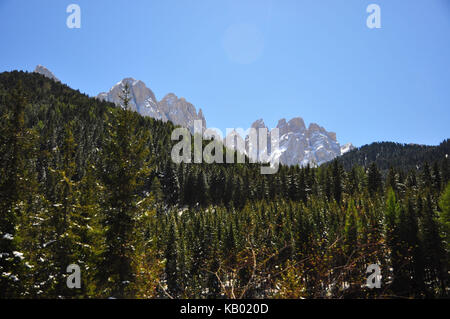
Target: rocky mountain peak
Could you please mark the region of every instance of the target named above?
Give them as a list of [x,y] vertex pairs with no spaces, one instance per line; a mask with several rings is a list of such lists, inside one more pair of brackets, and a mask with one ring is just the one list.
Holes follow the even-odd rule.
[[166,101],[170,103],[176,102],[175,101],[179,98],[173,93],[169,93],[165,95],[161,101]]
[[165,121],[167,121],[167,117],[159,110],[156,98],[152,90],[147,87],[144,82],[135,79],[131,77],[127,77],[117,83],[107,92],[100,93],[97,97],[98,99],[114,103],[121,106],[122,102],[120,96],[122,95],[125,85],[128,84],[130,92],[130,99],[129,106],[132,110],[137,112],[144,116],[148,116]]
[[[270,150],[270,136],[273,134],[271,130],[268,134],[268,150],[272,159],[278,158],[281,164],[288,165],[305,165],[310,164],[315,165],[319,165],[327,161],[331,160],[337,156],[341,155],[341,149],[339,144],[336,140],[336,134],[333,132],[328,132],[322,127],[315,123],[311,123],[307,129],[304,120],[300,117],[294,117],[288,121],[284,118],[279,120],[277,126],[279,130],[279,145],[278,149]],[[266,127],[263,120],[259,119],[251,125],[255,128]],[[246,146],[248,146],[248,137],[246,137]],[[253,154],[256,158],[257,155]]]
[[252,123],[251,128],[259,129],[260,128],[266,128],[266,126],[263,119],[261,119],[263,118],[259,119]]
[[130,77],[126,77],[115,85],[107,92],[100,93],[96,98],[117,104],[121,104],[120,96],[126,83],[129,85],[131,98],[130,103],[130,108],[144,116],[147,116],[164,121],[170,121],[175,124],[188,128],[193,132],[195,120],[202,120],[203,126],[206,127],[206,121],[202,112],[197,113],[196,108],[183,97],[178,98],[174,93],[167,93],[161,101],[157,100],[152,90],[146,86],[144,82]]
[[304,121],[301,117],[294,117],[296,118],[292,118],[287,124],[288,126],[288,130],[292,132],[301,132],[307,129],[306,128]]
[[317,132],[324,131],[324,128],[315,123],[310,123],[309,128],[308,126],[308,130],[311,134],[311,132]]
[[287,125],[286,119],[284,118],[283,118],[279,120],[277,124],[277,126],[278,128],[283,127],[286,125]]
[[179,98],[173,93],[169,93],[159,102],[159,106],[162,112],[164,112],[169,120],[175,124],[188,128],[193,132],[194,128],[194,120],[201,120],[203,124],[203,128],[206,128],[206,121],[204,117],[202,112],[197,113],[196,108],[189,102],[183,97]]

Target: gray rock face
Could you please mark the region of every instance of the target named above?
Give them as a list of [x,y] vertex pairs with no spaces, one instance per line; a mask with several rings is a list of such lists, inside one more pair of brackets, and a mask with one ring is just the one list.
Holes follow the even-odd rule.
[[44,75],[44,76],[53,80],[57,82],[60,82],[60,80],[49,70],[45,67],[41,65],[37,65],[34,71],[36,73],[38,73]]
[[193,132],[195,120],[201,120],[202,122],[203,128],[206,128],[206,121],[200,108],[198,114],[195,108],[192,104],[187,101],[183,97],[179,98],[173,93],[169,93],[159,102],[159,106],[161,110],[172,123],[185,127],[189,128]]
[[97,97],[98,99],[114,103],[117,105],[121,105],[120,95],[127,82],[130,88],[131,98],[130,103],[131,109],[144,116],[147,116],[164,121],[170,121],[176,125],[180,125],[189,129],[193,133],[195,120],[202,120],[204,128],[207,125],[201,109],[197,112],[194,106],[183,98],[178,98],[175,94],[171,93],[167,94],[162,100],[158,102],[154,94],[142,81],[131,78],[126,78],[114,85],[108,92],[100,93]]
[[132,110],[135,111],[144,116],[149,116],[156,119],[167,121],[167,118],[163,112],[161,112],[154,94],[143,82],[132,78],[125,78],[112,87],[109,92],[100,93],[97,97],[98,99],[114,103],[120,106],[122,102],[120,97],[126,84],[128,84],[130,91],[130,99],[129,105]]
[[[279,130],[279,148],[270,150],[270,139],[273,131],[268,131],[268,150],[271,160],[278,158],[280,163],[286,165],[299,165],[304,166],[308,164],[315,165],[320,165],[325,162],[332,160],[337,156],[341,155],[341,148],[339,143],[337,142],[335,133],[326,131],[324,128],[315,123],[311,123],[307,129],[302,118],[297,117],[287,121],[284,118],[278,121],[277,127]],[[263,120],[261,119],[251,125],[255,128],[266,127]],[[247,135],[246,140],[246,146],[247,152],[249,144]],[[255,154],[248,155],[255,158]]]

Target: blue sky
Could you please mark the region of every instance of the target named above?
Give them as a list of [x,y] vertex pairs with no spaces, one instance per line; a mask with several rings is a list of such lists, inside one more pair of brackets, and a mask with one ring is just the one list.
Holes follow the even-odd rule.
[[[63,82],[90,95],[105,91],[122,78],[130,76],[143,81],[153,90],[159,100],[169,91],[184,97],[198,108],[202,107],[209,127],[237,127],[248,128],[255,119],[263,118],[269,127],[274,127],[280,118],[303,117],[307,125],[315,122],[336,133],[340,143],[350,142],[358,146],[376,141],[394,141],[408,143],[437,144],[450,135],[450,1],[444,0],[178,0],[137,1],[37,0],[0,0],[0,27],[2,38],[0,53],[0,72],[18,69],[32,71],[37,64],[45,65]],[[376,2],[381,8],[382,29],[369,29],[366,25],[366,6]],[[71,2],[81,6],[81,29],[68,29],[66,8]]]

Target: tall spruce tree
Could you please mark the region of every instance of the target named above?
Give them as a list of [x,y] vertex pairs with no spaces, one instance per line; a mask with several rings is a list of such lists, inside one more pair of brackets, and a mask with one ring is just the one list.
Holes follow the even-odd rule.
[[101,273],[106,295],[122,298],[131,297],[129,287],[134,278],[132,271],[133,239],[133,232],[137,209],[137,203],[138,195],[145,179],[149,173],[146,163],[149,153],[148,147],[146,143],[146,132],[138,131],[138,116],[130,110],[130,90],[127,83],[123,89],[121,97],[122,107],[115,110],[115,120],[109,128],[109,135],[103,148],[102,158],[103,162],[100,174],[103,182],[106,187],[106,204],[103,224],[106,228],[106,247],[103,254],[102,272]]

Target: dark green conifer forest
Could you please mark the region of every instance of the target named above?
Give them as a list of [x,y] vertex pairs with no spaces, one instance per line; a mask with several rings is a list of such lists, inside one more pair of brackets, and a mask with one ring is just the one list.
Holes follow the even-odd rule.
[[[170,158],[174,125],[139,115],[127,109],[126,93],[123,98],[123,108],[95,99],[38,74],[15,71],[0,73],[0,298],[372,298],[449,298],[450,183],[449,139],[434,147],[381,143],[370,144],[319,167],[281,166],[277,174],[261,175],[259,164],[174,164]],[[366,288],[367,266],[378,263],[382,274],[381,288]],[[81,289],[69,289],[66,284],[69,264],[80,265]]]

